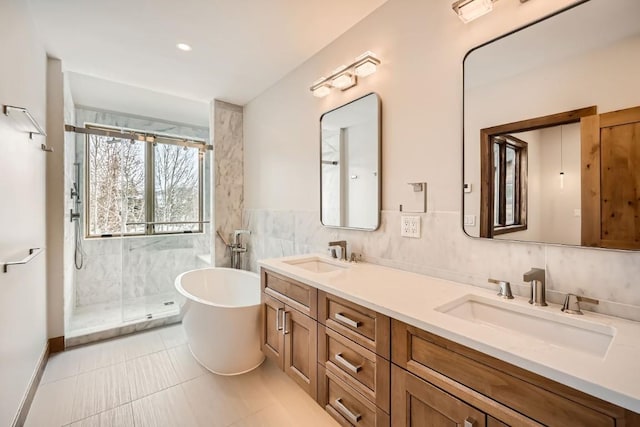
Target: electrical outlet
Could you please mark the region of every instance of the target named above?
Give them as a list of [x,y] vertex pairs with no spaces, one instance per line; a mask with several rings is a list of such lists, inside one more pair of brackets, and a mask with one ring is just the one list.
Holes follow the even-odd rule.
[[476,224],[476,216],[474,215],[464,215],[464,225],[467,226],[475,226]]
[[401,216],[401,236],[406,237],[416,238],[420,238],[420,216]]

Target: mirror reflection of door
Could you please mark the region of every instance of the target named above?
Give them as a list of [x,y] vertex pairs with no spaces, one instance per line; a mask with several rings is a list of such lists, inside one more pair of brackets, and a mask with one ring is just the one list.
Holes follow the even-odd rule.
[[582,206],[583,215],[582,228],[582,244],[588,246],[622,249],[640,249],[640,107],[636,107],[583,118],[581,125],[582,145],[582,167],[583,171]]

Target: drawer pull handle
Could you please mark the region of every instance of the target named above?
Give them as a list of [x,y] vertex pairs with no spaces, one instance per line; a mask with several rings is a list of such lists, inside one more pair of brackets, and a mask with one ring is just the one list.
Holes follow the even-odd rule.
[[355,321],[347,317],[340,313],[336,313],[335,315],[335,319],[340,322],[350,326],[354,328],[358,328],[360,326],[360,322],[359,321]]
[[353,424],[357,424],[361,418],[361,414],[353,414],[342,402],[342,400],[343,399],[339,398],[334,401],[336,407],[339,412]]
[[335,356],[335,360],[343,366],[355,374],[357,374],[362,367],[361,365],[356,366],[351,363],[342,356],[342,353],[337,353]]
[[280,324],[280,312],[284,310],[283,308],[277,308],[276,319],[276,329],[277,331],[281,331],[283,328]]
[[467,417],[464,422],[464,427],[474,427],[476,426],[476,422],[473,418],[469,417]]
[[287,328],[287,311],[284,311],[283,309],[283,313],[282,317],[283,323],[282,327],[283,335],[287,335],[290,331]]

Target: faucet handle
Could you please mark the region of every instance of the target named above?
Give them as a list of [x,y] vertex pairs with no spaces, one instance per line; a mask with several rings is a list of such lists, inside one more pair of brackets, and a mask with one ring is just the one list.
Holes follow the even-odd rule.
[[574,314],[581,315],[583,314],[580,307],[580,302],[590,303],[595,305],[599,304],[599,301],[595,299],[582,296],[578,296],[570,293],[566,295],[561,311],[562,311],[568,314]]
[[510,284],[510,282],[489,278],[487,282],[499,285],[499,291],[497,295],[500,296],[505,299],[514,299],[511,289]]

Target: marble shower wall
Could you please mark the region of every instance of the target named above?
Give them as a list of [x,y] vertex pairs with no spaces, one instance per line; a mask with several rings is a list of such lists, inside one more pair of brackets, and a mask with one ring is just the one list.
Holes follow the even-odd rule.
[[[198,256],[210,253],[211,236],[210,227],[207,223],[204,227],[204,233],[194,234],[114,238],[100,238],[82,239],[84,256],[84,267],[75,271],[75,289],[73,303],[76,308],[92,304],[119,303],[122,298],[126,299],[151,296],[174,292],[174,280],[177,275],[187,270],[196,268]],[[111,112],[95,110],[85,107],[76,106],[75,121],[77,126],[83,126],[88,123],[136,129],[208,140],[209,135],[208,129]],[[76,162],[80,163],[81,171],[84,170],[85,154],[85,138],[81,135],[77,135],[75,140]],[[210,200],[209,181],[205,177],[204,188],[204,218],[210,218]],[[210,176],[211,161],[205,161],[204,177]],[[84,225],[81,221],[80,230],[84,237]],[[81,182],[81,194],[84,194],[84,182]],[[68,263],[73,267],[73,259]]]
[[[213,105],[214,162],[215,184],[215,218],[214,222],[217,230],[230,241],[234,230],[242,227],[243,192],[244,179],[243,164],[243,107],[216,100]],[[230,267],[230,253],[220,238],[215,237],[215,266]]]
[[[545,268],[547,272],[547,300],[560,304],[567,292],[590,296],[600,300],[600,305],[584,308],[640,321],[640,252],[628,252],[537,244],[474,239],[467,236],[462,231],[460,214],[456,212],[434,212],[421,215],[422,238],[418,239],[400,237],[400,211],[382,211],[380,228],[374,232],[333,229],[321,226],[317,211],[283,211],[259,209],[245,209],[243,216],[243,226],[252,230],[247,258],[250,271],[257,271],[257,260],[267,258],[308,253],[326,253],[328,241],[345,239],[348,243],[348,250],[362,254],[365,261],[400,269],[491,289],[486,279],[492,278],[510,281],[515,293],[528,297],[530,288],[522,281],[522,274],[533,267]],[[397,283],[398,291],[402,290],[402,283]]]

